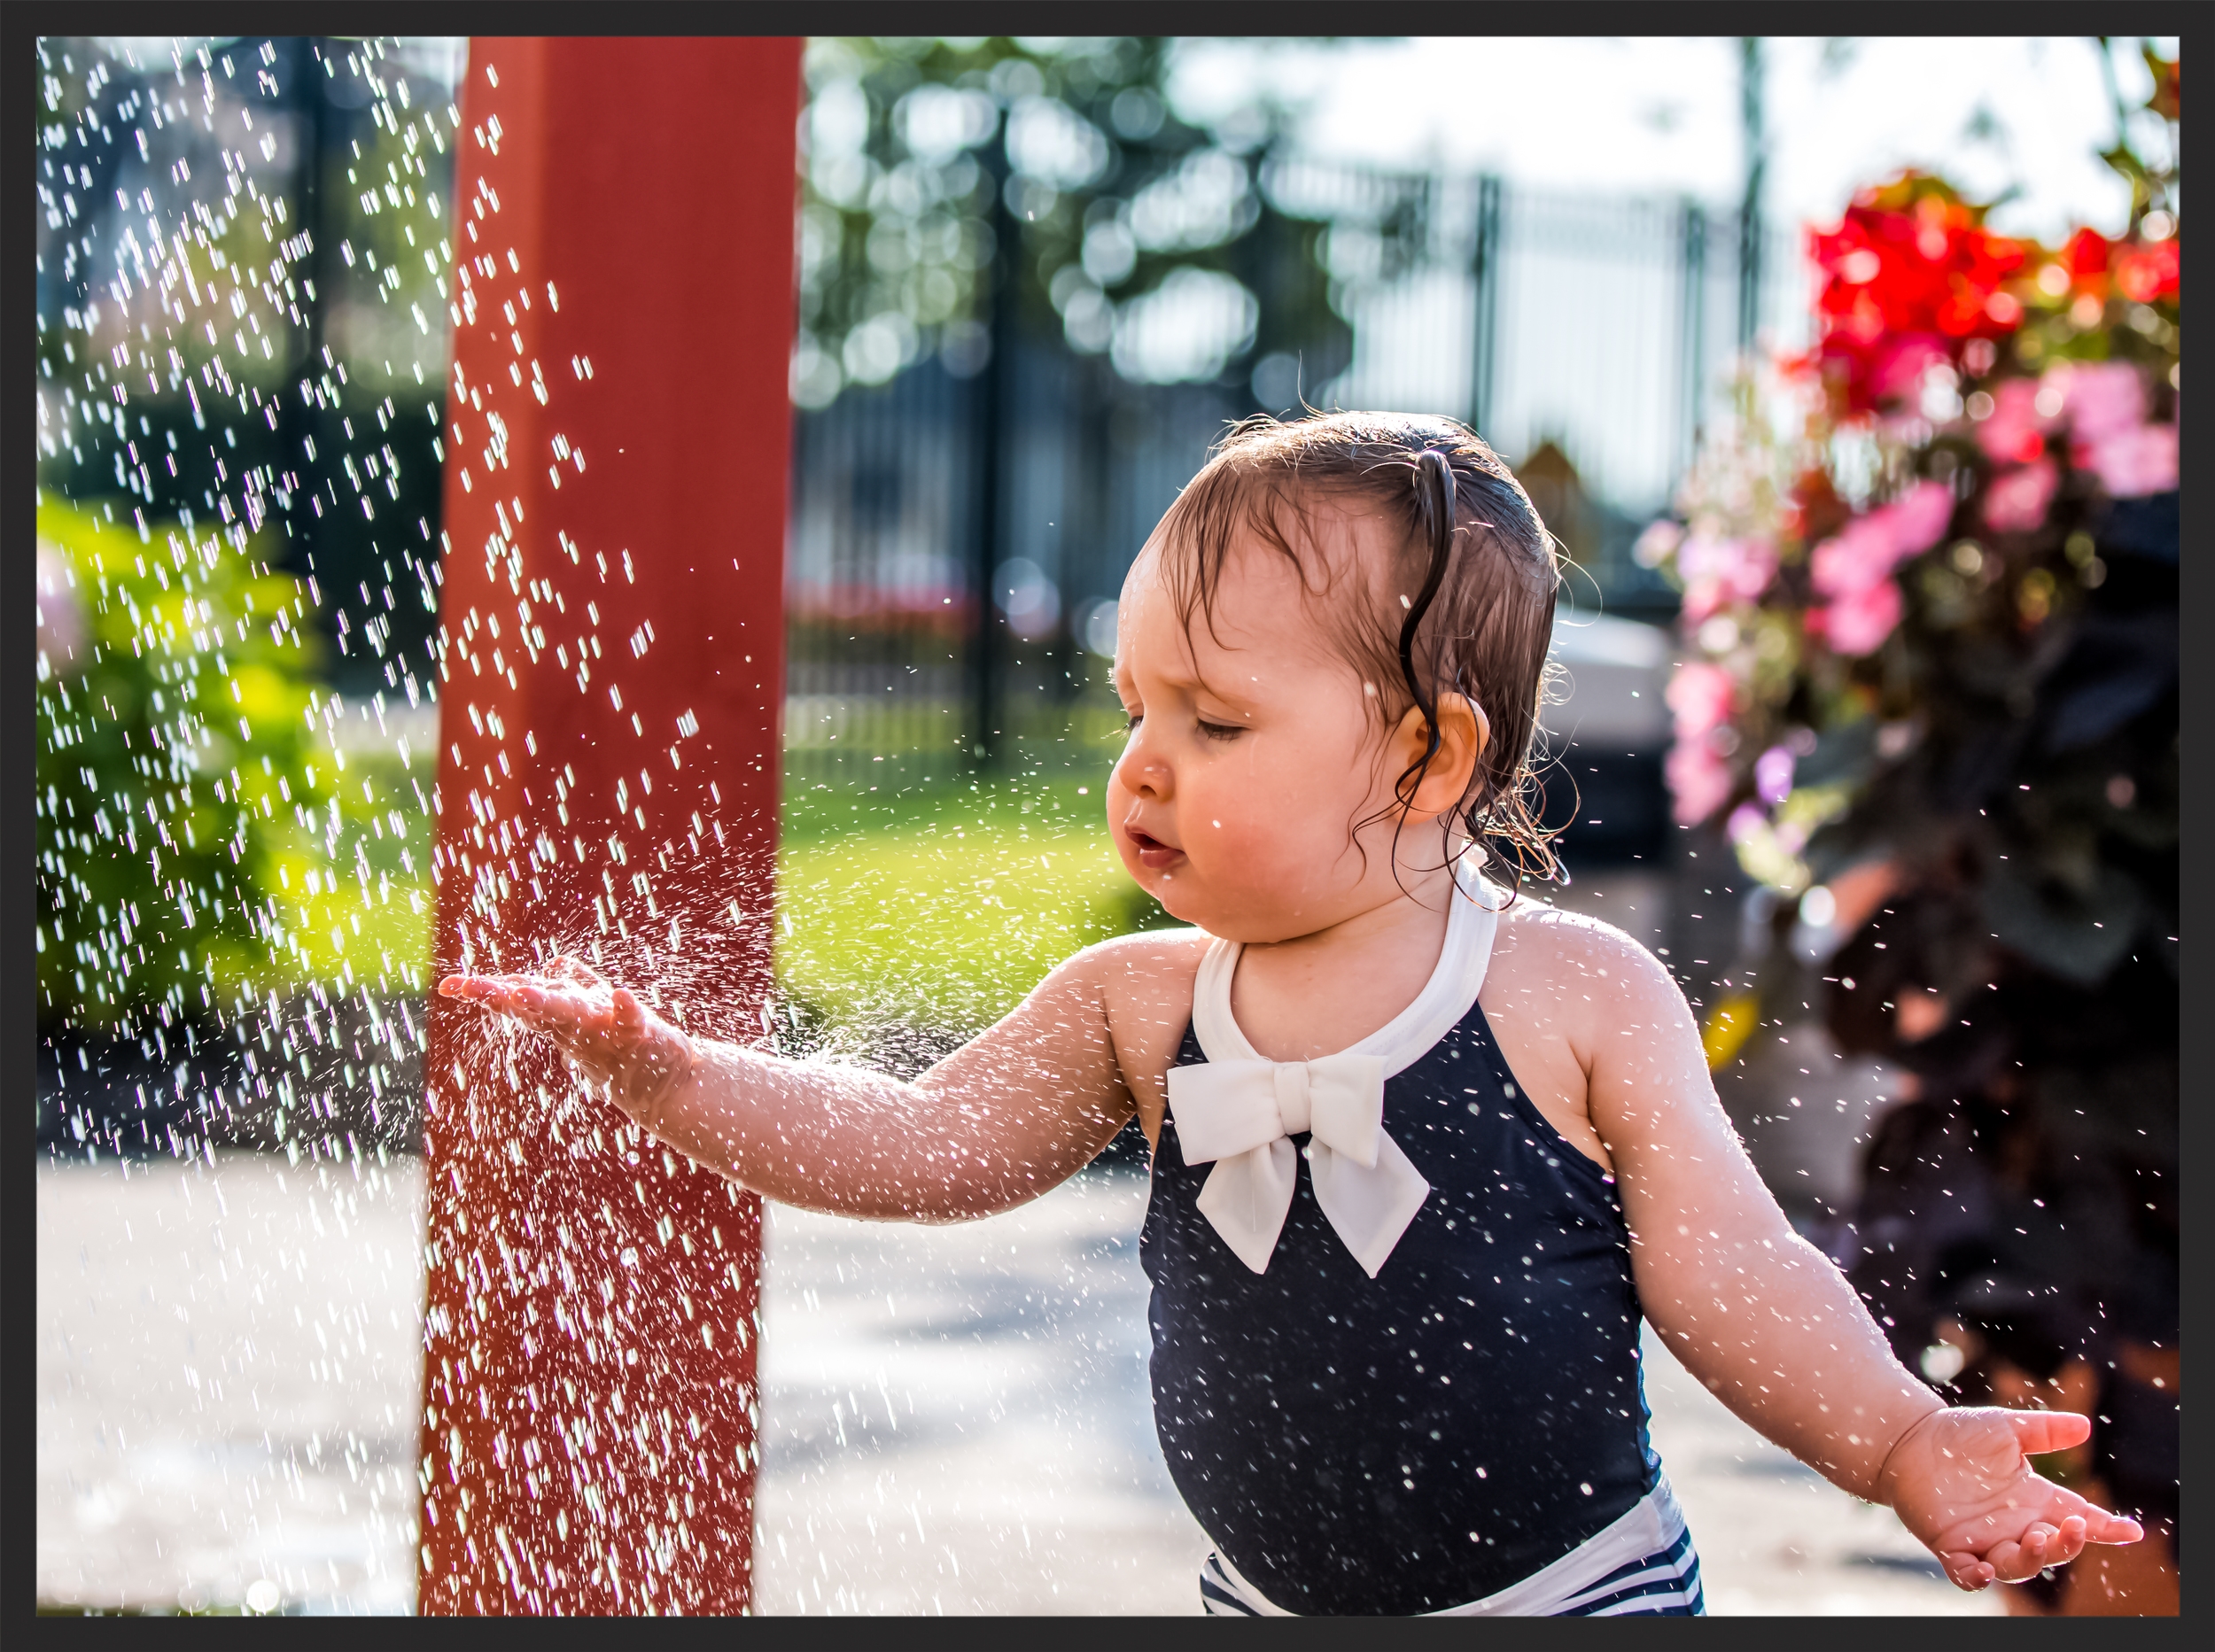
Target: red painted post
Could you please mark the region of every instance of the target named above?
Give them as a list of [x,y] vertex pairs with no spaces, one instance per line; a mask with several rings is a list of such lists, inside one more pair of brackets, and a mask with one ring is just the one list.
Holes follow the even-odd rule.
[[[476,39],[459,125],[453,236],[455,341],[447,423],[435,970],[527,968],[558,947],[591,954],[696,1031],[736,1035],[768,987],[781,680],[781,578],[788,477],[798,40]],[[743,1612],[750,1598],[759,1204],[640,1137],[612,1108],[582,1096],[554,1061],[434,996],[426,1060],[427,1276],[419,1605],[423,1613]]]

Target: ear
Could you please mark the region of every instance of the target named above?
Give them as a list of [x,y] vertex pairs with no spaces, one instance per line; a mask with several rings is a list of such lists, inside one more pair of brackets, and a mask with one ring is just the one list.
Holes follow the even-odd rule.
[[[1439,695],[1436,710],[1439,746],[1407,806],[1409,819],[1434,819],[1456,807],[1465,795],[1489,738],[1489,724],[1481,706],[1458,693]],[[1408,709],[1391,741],[1395,776],[1421,759],[1428,745],[1429,731],[1419,706]]]

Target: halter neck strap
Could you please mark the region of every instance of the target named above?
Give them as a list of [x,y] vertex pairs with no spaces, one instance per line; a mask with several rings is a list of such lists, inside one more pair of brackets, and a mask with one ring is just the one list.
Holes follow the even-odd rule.
[[[1387,1078],[1414,1064],[1468,1013],[1479,996],[1487,971],[1505,892],[1486,881],[1465,857],[1455,863],[1455,888],[1444,942],[1432,975],[1414,1000],[1388,1023],[1341,1052],[1378,1057]],[[1195,980],[1192,1024],[1195,1036],[1209,1061],[1263,1060],[1237,1024],[1231,1007],[1231,987],[1243,944],[1217,937],[1205,953]]]

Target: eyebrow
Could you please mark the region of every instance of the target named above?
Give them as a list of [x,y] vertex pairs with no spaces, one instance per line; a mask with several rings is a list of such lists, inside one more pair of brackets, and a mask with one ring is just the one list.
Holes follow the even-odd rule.
[[[1234,691],[1229,692],[1201,676],[1191,668],[1180,666],[1179,670],[1158,673],[1163,685],[1195,698],[1206,696],[1230,709],[1240,717],[1250,718],[1259,706],[1259,702]],[[1117,686],[1122,687],[1125,679],[1123,669],[1118,668]],[[1136,684],[1133,680],[1130,686],[1135,693]]]

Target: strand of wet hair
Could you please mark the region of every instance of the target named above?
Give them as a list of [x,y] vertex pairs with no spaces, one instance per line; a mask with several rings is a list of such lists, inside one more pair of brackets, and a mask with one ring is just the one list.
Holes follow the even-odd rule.
[[1443,582],[1449,563],[1456,529],[1456,486],[1449,457],[1437,449],[1426,447],[1418,456],[1413,473],[1418,518],[1427,530],[1430,549],[1426,576],[1418,595],[1409,606],[1400,631],[1398,651],[1403,674],[1415,703],[1424,713],[1427,733],[1427,745],[1423,756],[1402,772],[1394,788],[1403,802],[1409,800],[1442,744],[1435,696],[1416,667],[1414,651],[1418,632]]
[[[1457,485],[1449,455],[1436,447],[1426,447],[1417,456],[1412,476],[1418,522],[1426,531],[1430,552],[1426,580],[1404,617],[1399,638],[1400,661],[1412,699],[1425,715],[1428,739],[1424,755],[1399,775],[1394,789],[1403,805],[1409,803],[1443,743],[1434,691],[1416,668],[1413,648],[1420,627],[1445,580],[1457,528]],[[1516,887],[1528,875],[1566,880],[1566,873],[1520,789],[1524,784],[1536,784],[1543,796],[1543,781],[1527,771],[1501,801],[1512,819],[1499,822],[1489,818],[1481,793],[1461,810],[1452,811],[1440,823],[1450,837],[1450,821],[1459,813],[1471,846],[1493,834],[1512,846]],[[1456,691],[1467,693],[1457,669]],[[1459,858],[1458,852],[1449,850],[1447,865]]]
[[[1408,603],[1399,638],[1399,654],[1403,677],[1414,702],[1425,716],[1427,738],[1426,751],[1396,779],[1394,790],[1403,809],[1394,823],[1394,877],[1398,880],[1397,844],[1405,823],[1404,811],[1443,743],[1435,694],[1415,665],[1415,644],[1420,627],[1442,586],[1450,558],[1456,527],[1457,486],[1449,456],[1437,448],[1426,447],[1418,454],[1411,475],[1418,522],[1430,546],[1426,575],[1415,600]],[[1440,821],[1450,844],[1452,810]],[[1449,848],[1447,865],[1459,858]],[[1456,688],[1462,687],[1457,671]]]

